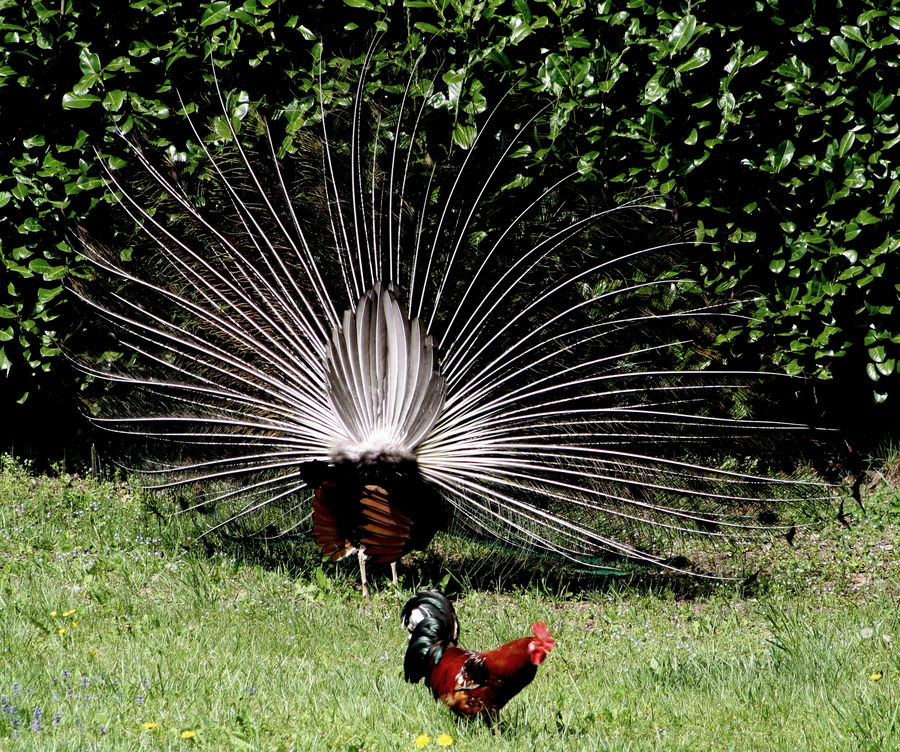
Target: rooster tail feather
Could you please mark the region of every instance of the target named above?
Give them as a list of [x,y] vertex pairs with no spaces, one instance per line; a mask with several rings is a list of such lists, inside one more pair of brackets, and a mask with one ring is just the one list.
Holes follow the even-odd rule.
[[457,644],[459,636],[459,625],[452,602],[442,593],[436,590],[418,591],[414,597],[407,602],[401,613],[401,623],[411,633],[404,661],[404,675],[407,682],[416,683],[426,676],[429,668],[439,663],[446,648]]

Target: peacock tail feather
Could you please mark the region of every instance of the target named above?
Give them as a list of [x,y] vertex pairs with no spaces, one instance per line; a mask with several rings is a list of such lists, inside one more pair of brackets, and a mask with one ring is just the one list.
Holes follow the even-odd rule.
[[[486,113],[466,149],[440,140],[430,118],[439,109],[433,83],[412,74],[393,98],[368,93],[364,66],[349,112],[321,107],[321,123],[295,136],[296,153],[280,160],[269,129],[260,124],[266,149],[242,145],[238,118],[223,100],[231,143],[212,147],[197,130],[205,155],[205,173],[186,174],[133,143],[133,171],[108,173],[109,186],[134,229],[135,250],[128,258],[102,241],[102,232],[81,233],[82,249],[99,271],[97,280],[76,283],[76,291],[129,356],[113,363],[83,355],[80,365],[106,387],[90,403],[92,418],[117,447],[141,458],[138,468],[155,488],[200,488],[189,508],[214,513],[211,526],[269,538],[307,532],[318,516],[323,552],[335,558],[366,544],[388,562],[427,544],[437,529],[595,568],[622,557],[671,568],[684,536],[726,547],[788,533],[833,493],[825,483],[752,471],[755,447],[807,430],[803,423],[734,417],[734,406],[764,375],[704,368],[703,343],[741,314],[739,300],[713,300],[678,274],[678,260],[698,247],[669,227],[657,195],[610,202],[601,183],[585,180],[576,169],[558,175],[528,159],[523,137],[545,130],[547,112],[510,94]],[[354,494],[370,500],[349,512]]]

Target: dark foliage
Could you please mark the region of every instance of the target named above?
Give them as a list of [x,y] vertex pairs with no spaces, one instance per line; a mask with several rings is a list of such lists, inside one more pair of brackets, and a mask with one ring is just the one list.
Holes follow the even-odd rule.
[[[29,416],[53,415],[78,385],[59,357],[61,345],[85,334],[62,280],[91,273],[66,240],[74,225],[105,226],[112,210],[99,161],[124,169],[130,155],[115,132],[136,133],[191,169],[201,155],[185,113],[215,141],[227,139],[215,86],[228,93],[231,105],[266,114],[282,155],[293,151],[302,126],[319,118],[318,88],[331,110],[344,108],[353,92],[356,62],[368,52],[375,30],[383,32],[367,84],[372,99],[401,79],[396,69],[409,65],[409,50],[424,50],[419,76],[433,74],[438,84],[432,156],[439,161],[450,137],[458,147],[472,143],[476,115],[491,109],[510,88],[553,101],[548,130],[526,141],[529,161],[581,166],[611,198],[646,190],[666,195],[674,230],[692,229],[713,245],[689,258],[691,275],[713,296],[759,294],[755,319],[716,336],[710,359],[734,367],[761,368],[830,379],[816,389],[824,421],[853,429],[866,422],[854,444],[890,425],[900,334],[896,311],[900,235],[891,219],[898,190],[896,105],[900,18],[888,0],[863,0],[813,5],[771,0],[747,4],[645,0],[623,4],[574,0],[453,2],[410,0],[385,7],[369,0],[292,4],[263,0],[185,4],[172,0],[137,0],[111,8],[99,0],[53,2],[0,0],[0,86],[7,104],[0,150],[0,204],[3,208],[0,298],[0,397],[4,411],[28,394]],[[22,450],[25,425],[36,421],[15,407],[18,426],[3,448]]]

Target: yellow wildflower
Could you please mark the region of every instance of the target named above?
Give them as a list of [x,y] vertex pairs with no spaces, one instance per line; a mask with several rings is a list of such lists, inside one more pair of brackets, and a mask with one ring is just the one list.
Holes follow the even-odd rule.
[[439,745],[446,747],[453,745],[453,738],[450,734],[443,733],[438,736],[436,740]]
[[62,618],[67,618],[75,614],[77,610],[78,609],[72,609],[67,611],[62,614]]
[[149,721],[142,723],[143,728],[148,729],[146,730],[151,730],[157,727],[159,725],[155,722]]
[[67,631],[68,630],[64,627],[60,627],[58,630],[58,634],[60,634],[61,635],[66,633]]
[[51,611],[50,610],[49,615],[52,617],[58,616],[57,615],[58,612],[55,610]]
[[79,623],[77,620],[73,620],[72,622],[71,620],[71,627],[73,628],[77,628]]
[[883,676],[884,675],[880,672],[875,672],[868,677],[872,681],[879,681]]
[[193,730],[185,730],[181,732],[181,738],[186,739],[191,739],[196,736],[196,732]]
[[426,734],[421,734],[416,737],[415,744],[416,748],[421,749],[428,745],[430,742],[430,737]]

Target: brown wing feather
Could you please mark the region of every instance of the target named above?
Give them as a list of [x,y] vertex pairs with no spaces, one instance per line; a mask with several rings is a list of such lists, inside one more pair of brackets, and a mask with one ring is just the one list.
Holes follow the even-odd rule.
[[397,560],[409,550],[412,523],[412,519],[390,503],[389,492],[380,486],[366,485],[360,501],[363,524],[359,527],[368,535],[360,542],[365,546],[367,554],[375,561],[381,563],[389,563]]
[[406,526],[411,526],[414,520],[390,502],[388,491],[379,486],[371,485],[364,486],[364,494],[360,501],[365,510],[370,510],[373,512],[379,512],[395,520],[405,523]]
[[343,526],[335,513],[334,496],[337,492],[335,484],[326,481],[316,490],[313,500],[313,530],[316,543],[324,555],[329,556],[332,561],[336,561],[355,552],[356,548],[348,538]]
[[328,468],[309,478],[310,485],[317,488],[313,500],[313,530],[315,541],[323,554],[336,561],[364,547],[367,555],[376,563],[393,563],[415,548],[422,548],[431,540],[438,525],[438,508],[436,499],[421,482],[402,477],[384,485],[363,480],[355,469],[336,468]]

